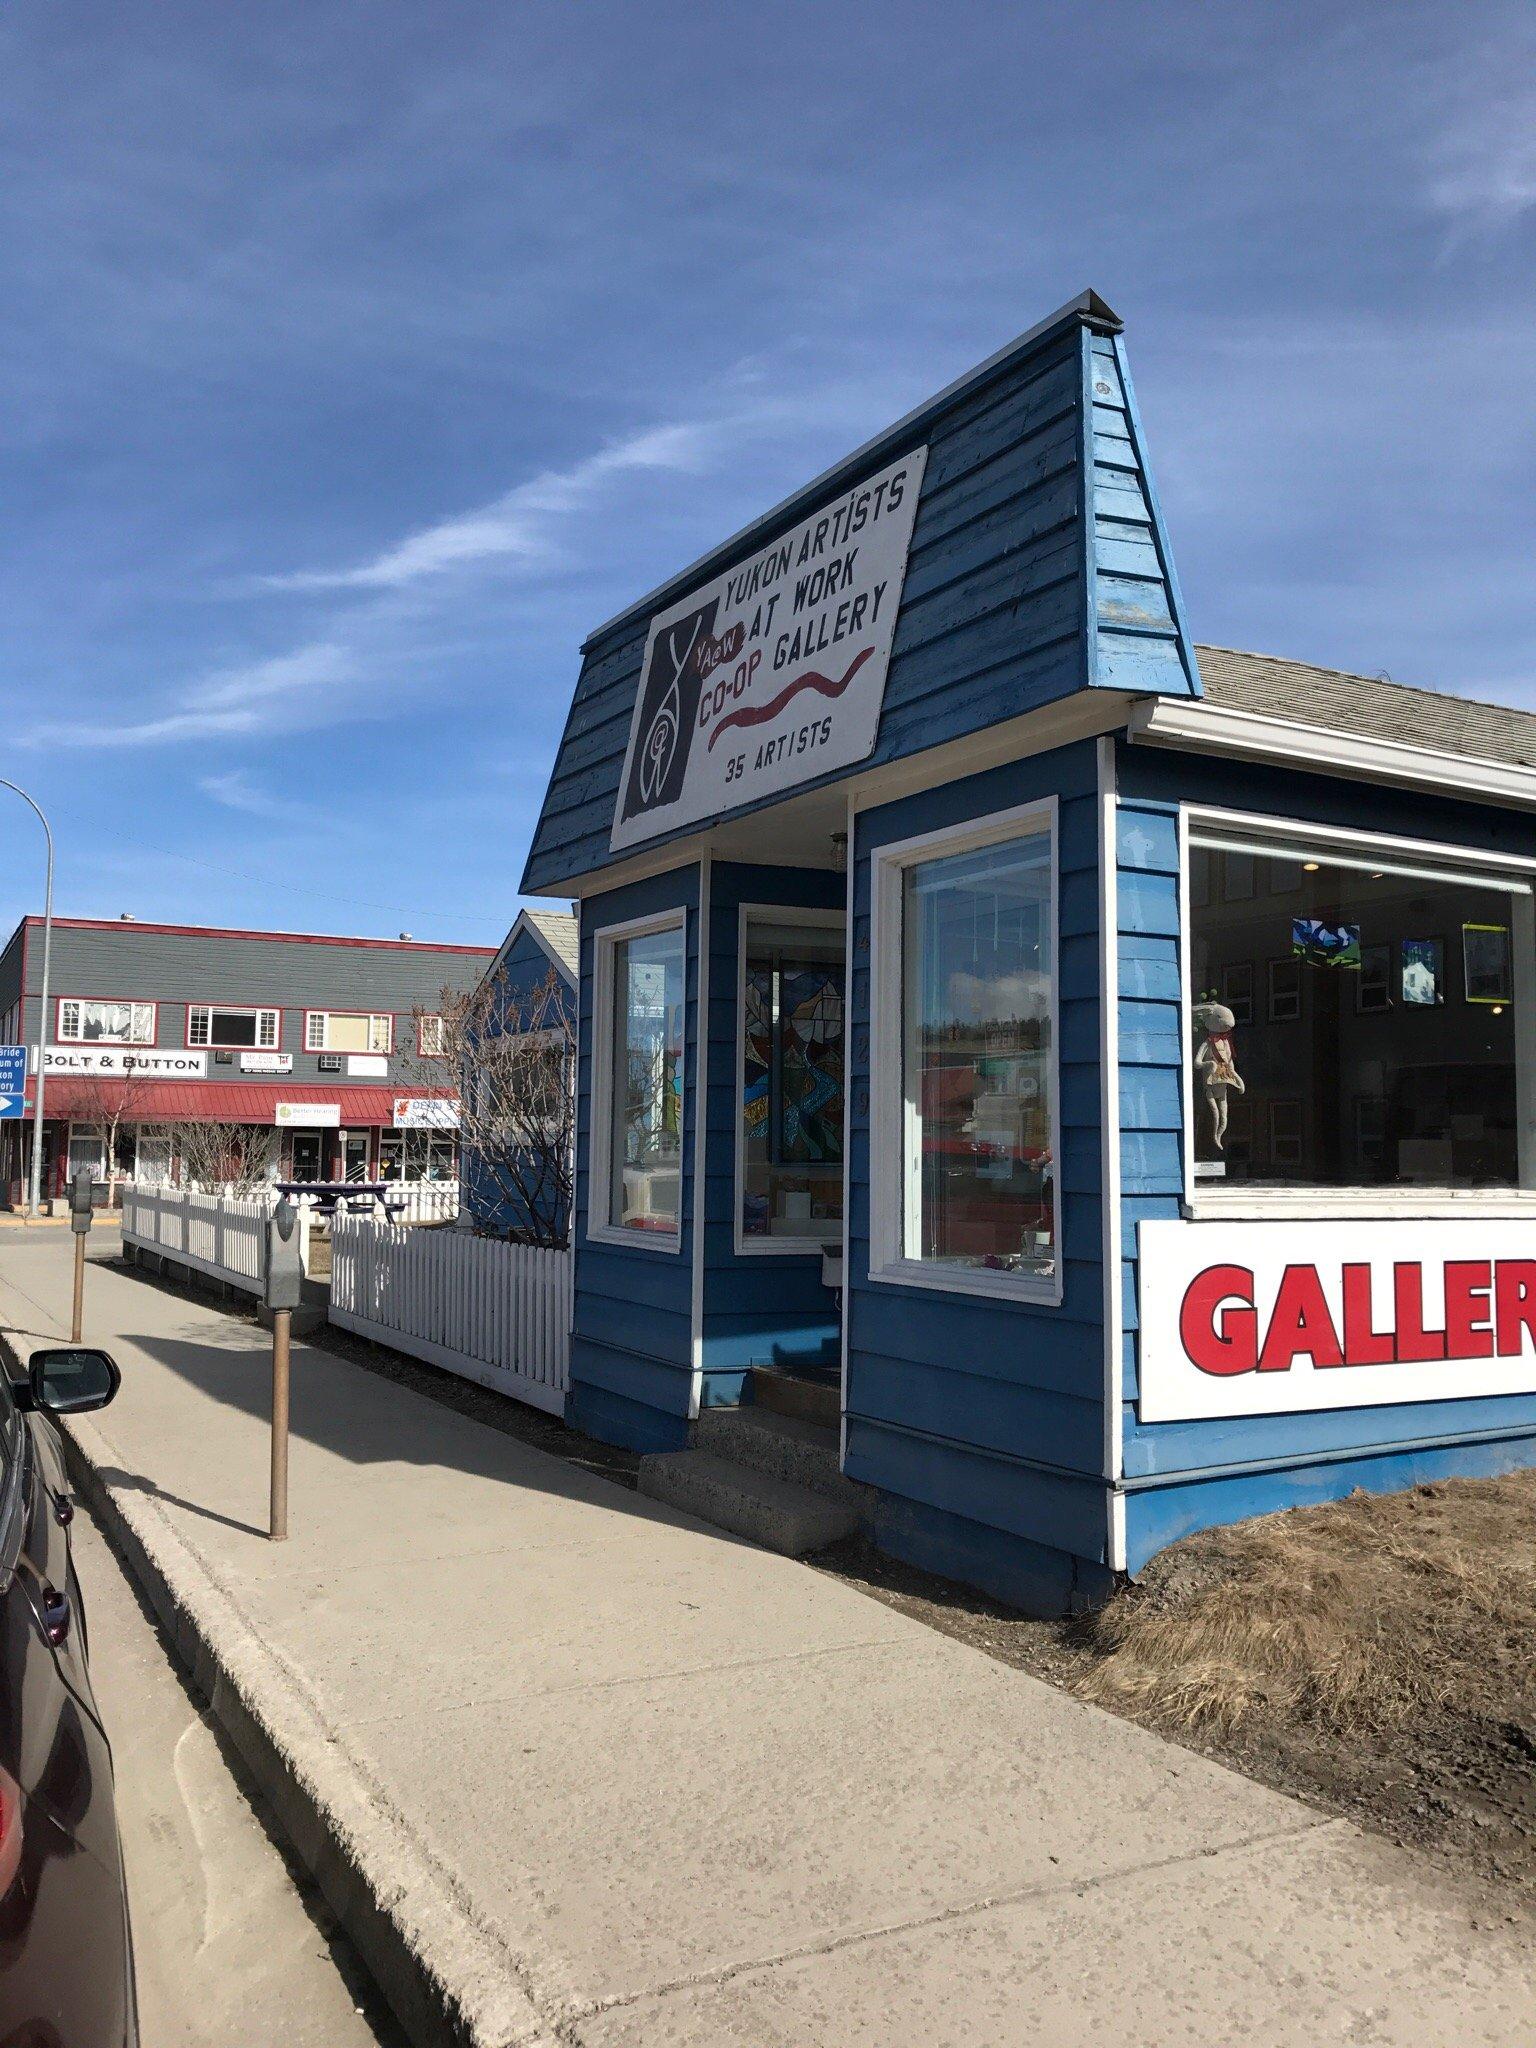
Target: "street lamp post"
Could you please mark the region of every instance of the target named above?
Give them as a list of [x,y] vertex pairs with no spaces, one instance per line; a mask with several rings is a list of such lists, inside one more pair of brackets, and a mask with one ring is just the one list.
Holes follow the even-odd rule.
[[[37,1051],[33,1145],[30,1178],[30,1213],[34,1220],[41,1215],[40,1182],[43,1150],[45,1067],[50,970],[54,853],[51,829],[43,810],[28,793],[12,782],[0,776],[0,785],[11,790],[25,801],[36,815],[44,830],[47,849],[43,955]],[[22,1037],[25,1041],[25,989],[23,985],[21,1000]]]

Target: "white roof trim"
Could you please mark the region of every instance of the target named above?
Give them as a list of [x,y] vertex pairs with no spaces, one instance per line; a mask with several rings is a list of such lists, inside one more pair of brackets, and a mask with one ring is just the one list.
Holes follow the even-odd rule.
[[1289,768],[1399,786],[1421,787],[1523,809],[1536,809],[1536,769],[1424,747],[1191,700],[1158,698],[1141,701],[1132,708],[1127,732],[1133,742],[1282,763]]

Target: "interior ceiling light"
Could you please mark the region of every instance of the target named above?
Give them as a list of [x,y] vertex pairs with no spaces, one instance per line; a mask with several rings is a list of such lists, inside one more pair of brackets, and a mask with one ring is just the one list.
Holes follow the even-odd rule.
[[1317,872],[1321,864],[1316,861],[1308,861],[1302,864],[1305,872]]

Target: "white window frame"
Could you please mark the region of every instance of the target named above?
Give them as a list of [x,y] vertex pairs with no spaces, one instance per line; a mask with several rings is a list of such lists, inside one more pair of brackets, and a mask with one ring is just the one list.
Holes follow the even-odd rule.
[[[1059,1307],[1063,1301],[1065,1258],[1061,1157],[1060,936],[1060,860],[1057,798],[1053,796],[878,847],[872,850],[872,1033],[870,1083],[870,1281],[978,1297],[1033,1307]],[[906,870],[914,865],[1041,834],[1048,836],[1051,958],[1049,1146],[1053,1163],[1054,1267],[1049,1277],[956,1266],[911,1256],[906,1249],[909,1168],[916,1122],[904,1085],[903,944],[903,884]]]
[[[592,1241],[664,1257],[681,1256],[687,1145],[684,1130],[679,1153],[679,1218],[676,1232],[667,1233],[629,1229],[611,1222],[612,1135],[614,1024],[614,958],[617,947],[627,941],[676,930],[682,934],[684,971],[683,1111],[686,1119],[690,1077],[687,1030],[688,911],[680,907],[649,916],[599,928],[594,934],[593,1026],[591,1116],[589,1143],[587,1238]],[[701,1114],[701,1105],[695,1104],[695,1116]]]
[[[304,1027],[304,1051],[313,1054],[334,1052],[359,1057],[392,1055],[394,1048],[394,1018],[392,1013],[326,1009],[306,1009]],[[335,1047],[325,1042],[315,1042],[314,1025],[318,1019],[325,1028],[322,1032],[322,1039],[328,1036],[329,1021],[334,1017],[361,1018],[368,1019],[370,1043],[364,1049]],[[380,1021],[385,1023],[385,1042],[382,1046],[372,1043],[374,1024]]]
[[[97,1046],[155,1047],[158,1043],[158,1003],[149,999],[79,996],[60,996],[56,1001],[55,1024],[57,1042],[62,1044]],[[66,1034],[64,1027],[65,1011],[72,1007],[77,1009],[86,1004],[148,1010],[150,1014],[149,1036],[126,1039],[87,1039],[78,1033]]]
[[[742,1257],[815,1256],[842,1248],[846,1219],[840,1220],[836,1233],[829,1237],[746,1237],[742,1225],[745,1172],[745,1139],[742,1114],[746,1042],[745,1017],[748,924],[754,919],[784,925],[797,923],[813,928],[844,932],[844,967],[845,1095],[847,1084],[847,1049],[851,1041],[848,1010],[849,967],[845,910],[755,903],[739,905],[733,1120],[734,1124],[733,1225],[735,1254]],[[846,1156],[839,1170],[846,1205]]]
[[[417,1055],[423,1058],[447,1058],[447,1054],[444,1016],[440,1013],[421,1013],[416,1016],[417,1036]],[[428,1026],[435,1026],[436,1046],[429,1046],[427,1040]]]
[[[281,1046],[281,1007],[205,1001],[187,1004],[185,1033],[187,1048],[194,1049],[249,1051],[276,1051]],[[212,1019],[216,1013],[253,1017],[257,1020],[255,1043],[249,1047],[212,1038]],[[193,1037],[193,1016],[199,1013],[205,1014],[209,1020],[209,1036],[201,1041]],[[262,1019],[272,1019],[270,1039],[262,1037]]]
[[1536,859],[1492,853],[1455,844],[1317,824],[1260,813],[1184,804],[1178,816],[1182,1071],[1184,1214],[1194,1220],[1264,1220],[1387,1217],[1530,1216],[1536,1208],[1536,1046],[1516,1067],[1516,1111],[1520,1175],[1529,1185],[1515,1190],[1419,1187],[1224,1189],[1220,1183],[1196,1178],[1194,1154],[1197,1106],[1192,1063],[1192,928],[1190,892],[1190,835],[1246,839],[1257,850],[1294,856],[1298,846],[1334,847],[1344,857],[1363,852],[1401,870],[1418,864],[1427,879],[1478,878],[1510,891],[1515,1013],[1536,1024]]

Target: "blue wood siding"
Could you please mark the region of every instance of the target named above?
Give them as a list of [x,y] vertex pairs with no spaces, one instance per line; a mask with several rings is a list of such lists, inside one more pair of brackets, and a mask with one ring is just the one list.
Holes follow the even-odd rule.
[[[568,1417],[576,1426],[597,1437],[643,1450],[680,1448],[686,1441],[692,1388],[692,1237],[694,1226],[693,1154],[696,1105],[699,938],[699,874],[694,865],[584,901],[581,926],[574,1297]],[[594,1240],[589,1236],[592,1084],[596,1035],[604,1027],[592,1014],[596,938],[607,928],[676,909],[686,912],[686,1017],[681,1189],[682,1223],[680,1252]]]
[[[543,990],[552,972],[558,974],[547,951],[525,925],[495,967],[500,1028],[514,1032],[527,1027],[530,1002]],[[466,1150],[461,1165],[463,1204],[478,1228],[499,1235],[512,1236],[525,1231],[529,1222],[526,1207],[518,1197],[506,1190],[495,1176],[486,1173],[473,1150]],[[568,1226],[568,1218],[562,1214],[554,1219],[562,1231]],[[568,999],[574,1009],[575,991],[571,991]]]
[[[1060,1606],[1104,1575],[1107,1525],[1103,1460],[1104,1338],[1101,1273],[1099,818],[1095,746],[1087,741],[872,810],[858,819],[853,930],[847,1408],[847,1472],[889,1495],[877,1512],[876,1539],[898,1553],[1031,1606]],[[1059,799],[1061,1144],[1058,1186],[1064,1298],[1058,1307],[882,1283],[870,1277],[870,985],[872,853],[881,846],[1052,795]]]
[[799,907],[841,911],[845,901],[845,877],[831,871],[716,863],[711,867],[708,1065],[706,1125],[701,1406],[731,1405],[740,1400],[743,1377],[755,1363],[793,1368],[810,1364],[837,1364],[841,1326],[833,1298],[822,1284],[820,1255],[738,1254],[735,1248],[735,1162],[739,1101],[739,944],[743,904],[780,906],[788,917]]
[[1122,1412],[1128,1566],[1133,1572],[1160,1548],[1195,1529],[1362,1487],[1385,1490],[1452,1473],[1494,1471],[1536,1461],[1536,1396],[1499,1397],[1273,1416],[1143,1425],[1137,1415],[1137,1227],[1142,1219],[1179,1216],[1183,1202],[1184,1028],[1181,1013],[1177,814],[1180,801],[1264,816],[1449,843],[1536,857],[1536,826],[1519,814],[1265,766],[1121,744],[1118,748],[1117,858],[1125,1397]]
[[875,764],[908,756],[1093,685],[1198,695],[1199,685],[1116,322],[1076,312],[954,388],[741,536],[590,642],[522,885],[534,895],[607,863],[611,825],[650,614],[764,542],[865,473],[925,442],[929,451],[876,746]]

